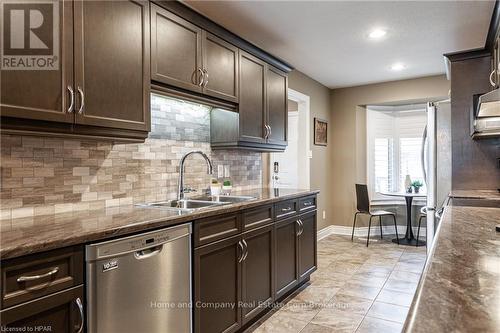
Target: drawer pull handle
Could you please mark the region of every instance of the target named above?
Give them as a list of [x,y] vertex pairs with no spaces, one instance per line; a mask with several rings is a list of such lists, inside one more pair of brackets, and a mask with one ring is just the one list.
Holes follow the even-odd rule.
[[292,210],[292,208],[290,207],[286,207],[288,208],[282,208],[281,211],[284,212],[288,212]]
[[304,202],[304,206],[307,206],[305,207],[310,206],[314,204],[311,202]]
[[56,267],[55,268],[48,272],[44,274],[31,276],[22,276],[17,279],[18,284],[19,283],[23,282],[32,281],[44,278],[49,277],[55,274],[60,270],[58,269],[60,268]]
[[76,300],[75,301],[78,307],[80,316],[81,322],[80,326],[77,332],[78,333],[82,333],[84,324],[84,323],[83,304],[80,298],[76,298]]

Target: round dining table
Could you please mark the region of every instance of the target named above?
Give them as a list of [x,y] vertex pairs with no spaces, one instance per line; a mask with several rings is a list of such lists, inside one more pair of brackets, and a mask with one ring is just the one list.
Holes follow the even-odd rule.
[[[417,246],[417,242],[412,230],[411,216],[412,210],[412,206],[413,198],[425,198],[427,194],[423,193],[418,193],[396,192],[377,192],[385,196],[401,197],[405,197],[406,207],[406,221],[407,225],[405,235],[405,237],[399,239],[399,245],[408,245]],[[427,242],[420,240],[418,242],[418,246],[425,246]],[[398,242],[396,238],[391,241],[398,244]]]

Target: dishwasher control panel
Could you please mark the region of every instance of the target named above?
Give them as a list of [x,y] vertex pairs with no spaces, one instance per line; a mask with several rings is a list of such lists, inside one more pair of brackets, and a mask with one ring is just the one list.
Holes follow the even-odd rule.
[[86,255],[88,259],[96,259],[117,256],[128,253],[142,250],[157,246],[168,242],[191,233],[190,225],[180,225],[182,226],[173,227],[163,230],[150,232],[114,240],[93,244],[87,247],[87,251]]

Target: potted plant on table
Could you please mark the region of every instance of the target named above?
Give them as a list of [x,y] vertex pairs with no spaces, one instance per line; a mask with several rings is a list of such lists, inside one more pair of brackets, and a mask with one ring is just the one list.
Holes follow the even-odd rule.
[[419,193],[419,189],[423,186],[423,183],[421,181],[417,180],[415,181],[413,181],[412,184],[411,184],[415,191],[415,193]]

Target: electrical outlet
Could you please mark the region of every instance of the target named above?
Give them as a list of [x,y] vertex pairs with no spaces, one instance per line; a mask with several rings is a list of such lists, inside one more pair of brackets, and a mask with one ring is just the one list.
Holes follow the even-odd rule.
[[217,178],[223,178],[224,176],[224,165],[218,165],[217,168]]
[[323,219],[326,219],[326,212],[324,209],[322,215]]

